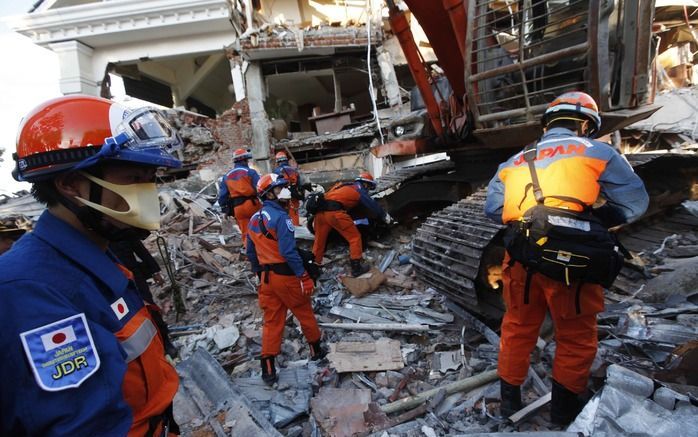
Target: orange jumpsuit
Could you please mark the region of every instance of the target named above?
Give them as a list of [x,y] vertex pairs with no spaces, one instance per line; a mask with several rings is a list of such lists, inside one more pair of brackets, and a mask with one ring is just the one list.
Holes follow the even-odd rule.
[[247,228],[249,221],[253,214],[259,210],[261,206],[256,194],[256,186],[259,176],[257,172],[243,164],[238,163],[231,171],[227,173],[223,179],[231,204],[231,210],[240,229],[242,237],[242,245],[246,248]]
[[300,225],[299,214],[300,202],[303,197],[302,194],[300,175],[297,169],[285,163],[274,169],[274,173],[289,181],[289,186],[292,193],[292,198],[289,203],[288,213],[294,225],[299,226]]
[[315,237],[313,251],[317,263],[321,265],[329,234],[333,228],[349,243],[350,255],[350,260],[360,260],[362,256],[362,240],[361,235],[348,211],[361,204],[378,217],[382,217],[386,215],[382,209],[368,194],[359,183],[337,184],[325,194],[325,201],[336,202],[338,206],[341,205],[341,209],[320,211],[315,215],[314,222]]
[[277,201],[265,200],[262,209],[252,217],[248,231],[247,255],[253,271],[261,273],[261,282],[259,290],[259,303],[264,315],[262,338],[262,357],[279,355],[287,313],[289,309],[298,320],[304,335],[310,344],[319,342],[321,335],[313,310],[310,296],[303,295],[301,288],[301,277],[305,272],[302,260],[297,250],[294,235],[294,226],[284,208]]
[[[527,376],[530,354],[535,345],[546,311],[550,310],[555,329],[556,351],[553,367],[553,379],[571,392],[580,393],[586,389],[589,371],[597,350],[596,314],[604,310],[603,288],[599,285],[574,283],[569,286],[527,269],[519,263],[511,262],[507,253],[503,266],[503,298],[506,305],[506,312],[502,322],[498,371],[500,378],[512,385],[521,385]],[[538,153],[535,164],[543,195],[575,198],[588,205],[593,205],[600,193],[625,221],[631,221],[639,217],[647,209],[648,197],[643,184],[626,161],[607,144],[576,136],[569,130],[562,128],[549,129],[537,144]],[[531,187],[531,175],[522,155],[518,153],[501,165],[489,185],[485,213],[494,221],[507,223],[517,220],[536,203]],[[546,199],[546,205],[577,210],[582,208],[576,203],[552,197]]]

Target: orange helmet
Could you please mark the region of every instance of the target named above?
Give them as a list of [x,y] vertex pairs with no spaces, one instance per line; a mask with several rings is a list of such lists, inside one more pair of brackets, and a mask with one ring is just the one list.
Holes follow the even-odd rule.
[[363,171],[359,175],[355,180],[355,181],[369,184],[372,188],[373,190],[376,186],[376,183],[372,175],[368,172]]
[[16,180],[33,182],[48,178],[56,173],[90,167],[103,160],[119,160],[154,166],[179,167],[182,163],[169,153],[182,144],[179,137],[159,111],[153,108],[144,108],[132,111],[114,102],[101,98],[83,95],[69,95],[47,101],[32,110],[20,123],[16,146],[16,153],[12,155],[17,164],[12,174]]
[[233,161],[236,162],[245,161],[251,159],[252,159],[252,155],[248,149],[241,148],[237,148],[233,153]]
[[284,151],[280,151],[275,154],[275,159],[277,163],[277,164],[283,162],[288,162],[289,158],[288,157]]
[[287,186],[289,181],[281,177],[274,173],[262,175],[257,184],[257,190],[258,196],[263,198],[266,194],[274,188],[278,186]]
[[601,125],[601,120],[597,104],[591,96],[583,92],[575,91],[564,93],[556,98],[547,108],[542,118],[543,125],[547,127],[550,122],[556,119],[568,119],[580,121],[589,121],[592,125],[583,135],[593,138],[599,132]]

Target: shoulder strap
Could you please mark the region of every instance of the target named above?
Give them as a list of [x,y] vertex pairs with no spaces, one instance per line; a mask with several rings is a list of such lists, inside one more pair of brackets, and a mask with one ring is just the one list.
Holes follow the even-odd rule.
[[258,223],[261,233],[267,238],[274,241],[278,241],[277,240],[269,231],[264,223],[264,217],[262,213],[262,211],[260,211],[259,218],[259,223]]
[[[537,156],[537,148],[538,142],[527,145],[524,149],[523,154],[524,161],[527,163],[530,173],[532,182],[531,184],[536,202],[541,205],[544,205],[546,196],[544,196],[539,181],[536,167],[534,162]],[[580,200],[569,196],[548,196],[560,200],[578,204],[586,211],[590,207]]]
[[529,169],[532,181],[532,187],[535,199],[538,204],[544,204],[544,197],[540,185],[534,161],[537,155],[537,142],[528,145],[524,148],[523,155],[524,160],[527,164]]

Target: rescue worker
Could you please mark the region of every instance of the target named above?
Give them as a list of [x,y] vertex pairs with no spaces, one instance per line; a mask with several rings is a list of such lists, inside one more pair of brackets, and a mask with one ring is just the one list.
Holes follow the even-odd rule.
[[[596,314],[604,309],[603,287],[589,283],[567,285],[533,271],[528,272],[522,264],[511,261],[507,252],[503,264],[503,296],[507,308],[502,322],[498,372],[501,382],[502,414],[507,416],[522,408],[520,386],[527,376],[530,354],[535,345],[546,311],[550,311],[555,330],[556,352],[553,364],[551,418],[554,423],[565,425],[576,417],[584,404],[578,396],[586,390],[590,367],[597,351],[597,335]],[[545,196],[545,205],[577,211],[583,210],[577,199],[590,207],[601,195],[607,203],[595,211],[608,227],[635,220],[643,214],[648,204],[648,196],[642,182],[625,159],[607,144],[593,139],[602,125],[595,100],[583,92],[569,92],[561,95],[549,105],[542,119],[545,132],[537,144],[537,156],[534,162],[541,189]],[[485,212],[492,221],[508,224],[519,220],[528,209],[536,205],[535,196],[531,193],[532,179],[527,163],[520,152],[501,164],[489,184]]]
[[369,172],[361,172],[354,182],[337,184],[324,194],[325,204],[324,208],[315,215],[314,222],[315,238],[313,248],[316,263],[321,265],[326,247],[327,239],[332,229],[336,230],[349,244],[351,273],[355,277],[369,271],[370,267],[362,263],[362,240],[361,235],[349,213],[353,209],[360,205],[366,208],[371,214],[389,224],[392,219],[369,194],[369,190],[375,189],[376,183]]
[[242,237],[242,250],[244,251],[246,246],[247,228],[249,221],[253,214],[259,210],[261,205],[257,197],[255,188],[259,180],[259,174],[255,170],[250,168],[248,163],[252,156],[250,152],[243,148],[237,148],[233,154],[234,168],[229,171],[223,178],[220,184],[219,196],[218,203],[228,215],[233,215],[240,229]]
[[8,251],[12,246],[26,231],[26,223],[28,223],[28,219],[20,216],[8,216],[0,219],[0,255]]
[[25,234],[0,260],[0,346],[4,355],[0,365],[0,435],[24,436],[107,435],[171,435],[179,432],[172,418],[172,401],[179,384],[175,368],[165,358],[162,338],[147,306],[139,296],[132,274],[107,250],[110,241],[143,238],[159,227],[159,204],[155,178],[156,167],[178,167],[182,164],[169,153],[182,142],[157,110],[146,108],[130,111],[106,99],[72,94],[47,101],[30,112],[21,122],[17,142],[15,180],[31,182],[33,196],[48,206],[31,233]]
[[252,217],[248,231],[247,255],[253,270],[260,277],[259,304],[263,312],[262,350],[261,355],[262,379],[268,384],[273,384],[277,379],[275,364],[275,358],[280,352],[282,339],[287,313],[289,309],[298,320],[304,335],[309,344],[310,358],[314,361],[325,356],[326,352],[321,343],[321,334],[312,308],[311,297],[315,284],[304,267],[302,258],[297,249],[294,234],[295,229],[286,211],[285,203],[292,199],[287,180],[273,173],[262,176],[257,186],[257,191],[263,202],[263,207]]
[[300,174],[297,168],[293,167],[289,164],[289,159],[285,152],[281,151],[275,154],[277,166],[272,172],[289,181],[289,189],[291,193],[291,199],[289,202],[289,215],[294,225],[300,226],[299,215],[300,202],[304,199],[304,188],[301,182]]

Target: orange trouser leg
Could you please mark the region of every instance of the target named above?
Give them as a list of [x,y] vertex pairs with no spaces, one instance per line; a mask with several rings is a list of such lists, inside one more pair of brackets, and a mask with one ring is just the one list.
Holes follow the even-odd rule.
[[343,238],[349,243],[350,255],[350,259],[355,260],[360,260],[362,257],[362,243],[361,234],[354,223],[352,218],[344,211],[332,211],[327,214],[331,214],[328,221],[333,228],[338,231]]
[[[596,314],[604,310],[603,287],[593,284],[585,284],[580,290],[575,283],[570,287],[547,278],[541,278],[545,282],[546,296],[555,328],[556,351],[553,366],[553,379],[572,392],[581,393],[586,389],[590,370],[597,351],[597,331]],[[580,299],[576,299],[578,290]]]
[[299,217],[299,213],[300,201],[297,199],[291,199],[289,203],[289,215],[292,221],[292,222],[295,226],[299,226],[300,224]]
[[[284,330],[287,312],[287,308],[272,289],[272,284],[271,280],[272,272],[262,273],[262,279],[259,291],[259,305],[263,312],[262,348],[261,352],[262,356],[275,356],[279,354]],[[266,279],[268,274],[268,282]]]
[[314,254],[316,263],[321,264],[324,254],[329,233],[332,229],[326,218],[329,212],[320,212],[315,215],[313,224],[315,235],[313,246],[313,254]]
[[262,283],[259,294],[260,306],[264,313],[264,324],[262,336],[262,356],[279,355],[288,308],[299,321],[304,335],[309,343],[313,343],[321,339],[321,334],[312,307],[310,296],[304,296],[301,291],[300,280],[294,276],[279,275],[272,272],[262,274]]
[[[501,327],[500,351],[498,361],[498,375],[506,382],[513,385],[521,385],[527,376],[531,352],[535,346],[546,311],[546,302],[542,289],[535,287],[532,280],[527,304],[524,303],[524,293],[526,277],[526,271],[520,264],[516,263],[510,267],[506,256],[503,266],[503,296],[506,306],[506,310]],[[534,275],[533,279],[540,275]]]
[[247,235],[247,230],[249,221],[254,214],[261,208],[261,202],[255,201],[248,199],[243,203],[234,208],[234,216],[239,227],[242,235],[242,243],[243,247],[246,247]]

